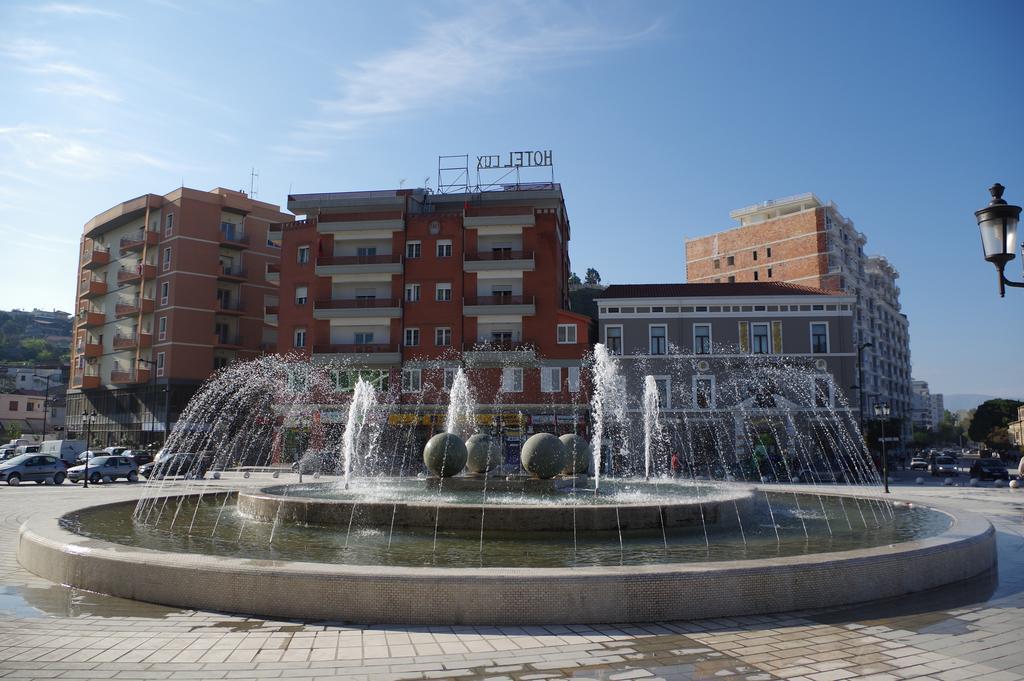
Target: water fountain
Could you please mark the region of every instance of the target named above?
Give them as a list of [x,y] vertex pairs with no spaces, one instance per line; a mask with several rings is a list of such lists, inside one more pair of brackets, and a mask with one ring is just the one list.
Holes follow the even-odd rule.
[[[433,405],[407,402],[380,374],[274,356],[230,366],[208,382],[187,407],[169,440],[171,450],[204,453],[216,469],[247,471],[257,477],[232,489],[195,480],[151,482],[138,503],[85,508],[58,519],[40,519],[24,526],[18,559],[32,571],[60,582],[107,593],[182,606],[295,617],[374,622],[519,623],[640,621],[764,612],[847,603],[904,593],[971,577],[991,567],[995,558],[991,527],[979,517],[884,501],[878,495],[878,476],[841,395],[808,363],[776,357],[725,357],[713,395],[694,382],[695,404],[673,409],[651,374],[633,391],[619,359],[598,344],[589,362],[591,431],[554,435],[539,428],[522,445],[521,465],[506,464],[501,432],[487,430],[474,395],[474,368],[458,369],[451,384],[443,428],[420,450],[417,433]],[[707,369],[704,358],[678,355],[665,379],[678,386]],[[287,480],[289,460],[314,455],[325,463],[319,481]],[[676,452],[683,465],[679,480],[669,476],[666,462]],[[894,577],[879,585],[877,569]],[[265,487],[271,474],[287,478]]]

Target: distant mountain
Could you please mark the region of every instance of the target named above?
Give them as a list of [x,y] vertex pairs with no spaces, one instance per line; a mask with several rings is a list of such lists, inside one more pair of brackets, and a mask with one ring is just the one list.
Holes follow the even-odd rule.
[[944,409],[954,412],[964,410],[974,409],[983,402],[993,399],[997,399],[997,396],[978,394],[944,394]]

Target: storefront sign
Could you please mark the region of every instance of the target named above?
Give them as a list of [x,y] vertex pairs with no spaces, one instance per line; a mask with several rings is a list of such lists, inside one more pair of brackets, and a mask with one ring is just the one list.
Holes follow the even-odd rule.
[[551,150],[540,150],[536,151],[523,151],[509,152],[507,156],[493,155],[477,156],[477,170],[512,168],[543,167],[549,167],[553,166]]

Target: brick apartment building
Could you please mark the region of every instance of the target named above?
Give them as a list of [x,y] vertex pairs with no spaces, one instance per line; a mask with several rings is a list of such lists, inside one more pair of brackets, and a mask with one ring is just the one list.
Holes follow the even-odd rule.
[[267,280],[268,268],[279,260],[279,248],[268,240],[268,226],[291,218],[274,205],[254,200],[241,192],[218,188],[208,192],[181,187],[165,195],[146,194],[113,207],[85,223],[81,246],[67,423],[68,432],[83,433],[81,413],[96,410],[97,420],[91,427],[94,442],[108,444],[127,442],[141,444],[164,440],[164,433],[201,383],[222,365],[275,348],[275,332],[264,323],[265,304],[276,299],[277,285]]
[[[442,425],[448,402],[448,391],[459,366],[465,367],[476,396],[478,426],[514,437],[532,429],[569,431],[582,421],[580,374],[581,360],[589,348],[591,318],[570,311],[568,286],[570,225],[560,185],[544,183],[524,189],[436,195],[422,189],[289,195],[288,209],[306,218],[277,226],[281,239],[280,302],[266,311],[279,325],[279,352],[301,354],[351,377],[354,371],[373,378],[395,406],[388,420],[393,425],[414,427],[419,443]],[[338,384],[340,393],[353,383],[344,377]]]
[[840,290],[855,297],[857,313],[852,329],[854,348],[861,347],[864,378],[862,394],[856,400],[869,418],[875,403],[887,402],[891,405],[893,418],[903,420],[904,436],[909,437],[912,412],[911,397],[911,372],[908,319],[901,309],[896,281],[900,274],[884,257],[864,255],[866,236],[855,228],[853,222],[842,215],[834,202],[824,203],[813,194],[807,193],[753,205],[730,213],[740,226],[686,241],[686,276],[689,283],[785,282],[823,289]]

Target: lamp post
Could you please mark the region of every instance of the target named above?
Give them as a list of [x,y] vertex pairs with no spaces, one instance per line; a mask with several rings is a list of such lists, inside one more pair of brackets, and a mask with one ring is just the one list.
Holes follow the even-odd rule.
[[1005,297],[1005,286],[1024,287],[1024,282],[1014,282],[1005,277],[1004,270],[1007,263],[1015,258],[1017,231],[1021,207],[1014,205],[1008,205],[1002,197],[1005,187],[996,182],[989,190],[993,198],[987,207],[974,211],[980,232],[985,260],[992,263],[998,270],[1000,296]]
[[864,414],[865,410],[864,387],[863,350],[873,346],[873,342],[866,342],[857,344],[858,396],[859,412],[859,424],[863,438],[864,428]]
[[887,401],[874,405],[874,414],[880,421],[881,431],[882,457],[882,472],[884,491],[887,495],[889,493],[888,480],[888,466],[885,431],[885,421],[890,415],[891,411]]
[[89,488],[89,463],[91,451],[90,439],[91,431],[91,426],[97,416],[95,409],[93,409],[91,414],[85,411],[82,412],[82,421],[86,428],[86,433],[87,455],[85,461],[85,467],[83,481],[83,488]]
[[34,378],[44,378],[46,382],[43,407],[42,439],[45,440],[47,425],[48,399],[49,384],[51,377],[48,373],[46,376],[33,375]]

